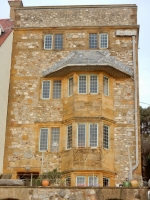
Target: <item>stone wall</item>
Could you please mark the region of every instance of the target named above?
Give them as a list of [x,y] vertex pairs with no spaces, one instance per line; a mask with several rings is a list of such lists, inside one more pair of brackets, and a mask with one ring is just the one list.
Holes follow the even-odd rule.
[[5,186],[5,187],[1,186],[0,189],[0,199],[7,199],[5,198],[20,200],[88,200],[139,200],[148,200],[148,190],[147,188],[143,188],[139,189],[139,188],[134,189],[130,188],[84,188],[63,188],[52,188],[48,187],[44,188],[40,187],[20,187],[22,186],[14,187],[9,187]]
[[105,26],[112,25],[135,25],[137,22],[137,17],[136,13],[137,9],[136,5],[117,5],[101,6],[95,5],[97,6],[76,6],[46,7],[40,7],[17,9],[16,12],[16,23],[15,23],[17,27],[56,27],[77,26],[102,26],[107,25]]

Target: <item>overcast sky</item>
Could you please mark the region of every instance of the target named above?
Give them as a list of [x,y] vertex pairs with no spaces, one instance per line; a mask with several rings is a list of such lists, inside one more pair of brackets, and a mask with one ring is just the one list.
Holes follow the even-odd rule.
[[[150,106],[150,0],[77,0],[73,1],[69,0],[22,0],[25,7],[26,6],[41,6],[62,5],[84,5],[105,4],[136,4],[138,7],[138,24],[140,25],[139,46],[139,74],[140,98],[140,102],[144,102],[139,104],[143,107],[145,107]],[[2,19],[9,18],[9,5],[7,1],[8,0],[0,0],[0,19]],[[143,104],[143,103],[147,103],[148,104]]]

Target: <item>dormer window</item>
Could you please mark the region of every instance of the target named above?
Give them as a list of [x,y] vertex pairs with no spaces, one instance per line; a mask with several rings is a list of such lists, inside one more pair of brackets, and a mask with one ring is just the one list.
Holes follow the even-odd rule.
[[4,31],[3,27],[2,26],[1,24],[0,27],[0,34],[1,36]]

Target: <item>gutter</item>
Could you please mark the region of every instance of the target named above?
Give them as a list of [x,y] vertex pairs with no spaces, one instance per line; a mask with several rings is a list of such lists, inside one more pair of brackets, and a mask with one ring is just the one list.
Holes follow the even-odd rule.
[[133,50],[133,60],[134,76],[134,91],[135,89],[134,96],[135,102],[134,106],[135,120],[135,133],[136,145],[135,143],[136,147],[135,146],[136,154],[136,160],[135,164],[132,168],[132,172],[137,168],[139,163],[138,160],[138,119],[137,114],[138,116],[137,103],[137,75],[136,70],[137,72],[136,67],[136,53],[135,46],[136,42],[135,40],[135,36],[132,36]]

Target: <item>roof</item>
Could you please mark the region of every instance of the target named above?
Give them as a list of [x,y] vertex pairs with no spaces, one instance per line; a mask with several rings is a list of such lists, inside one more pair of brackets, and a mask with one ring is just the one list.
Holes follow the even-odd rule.
[[73,51],[69,53],[66,57],[58,62],[57,62],[50,68],[43,72],[43,76],[45,77],[58,76],[63,76],[68,73],[72,71],[83,71],[81,70],[87,71],[85,70],[91,71],[93,70],[102,71],[106,72],[114,77],[122,77],[133,76],[133,72],[132,68],[118,61],[117,60],[114,56],[110,56],[110,54],[109,50],[79,50],[77,51]]
[[0,46],[1,46],[12,31],[12,28],[14,24],[14,22],[9,19],[0,19],[0,24],[4,31],[4,33],[3,31],[1,35],[0,36]]

